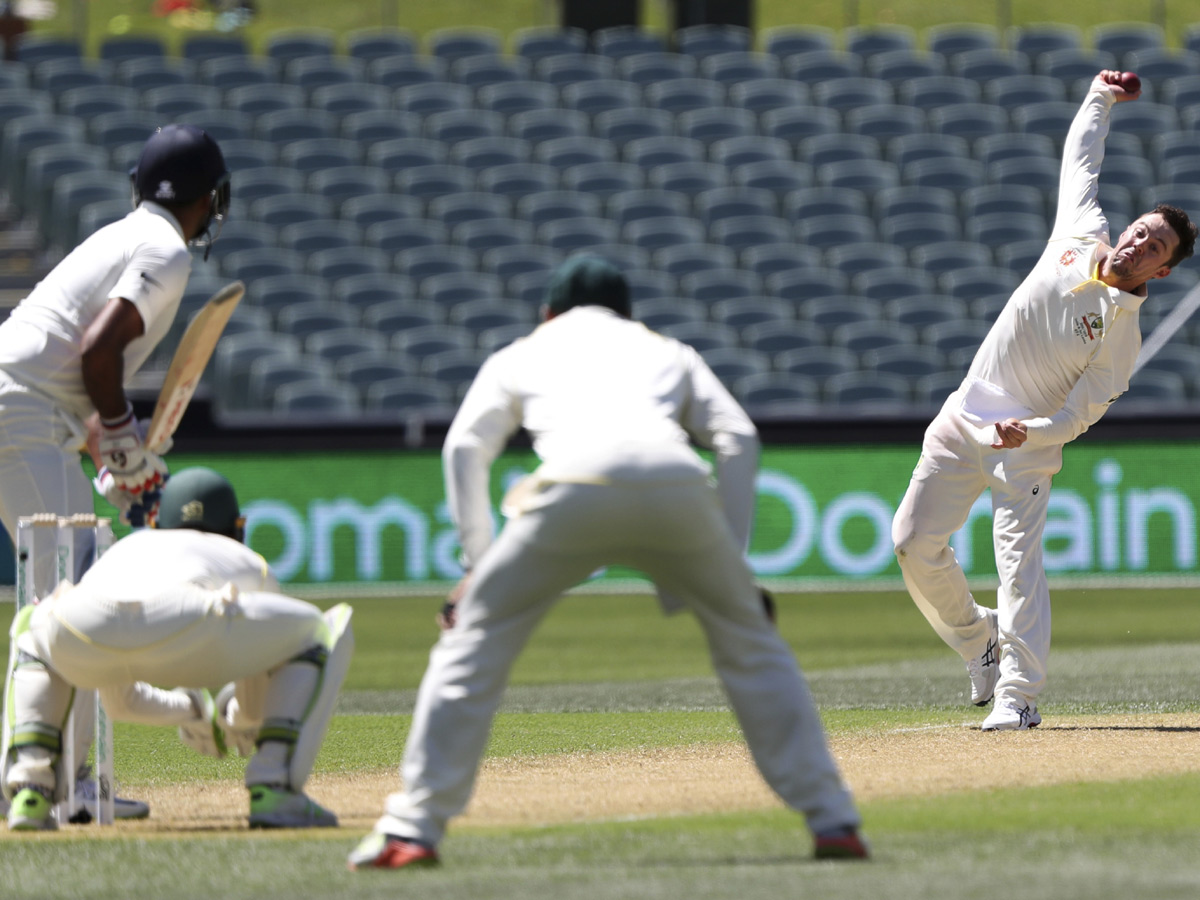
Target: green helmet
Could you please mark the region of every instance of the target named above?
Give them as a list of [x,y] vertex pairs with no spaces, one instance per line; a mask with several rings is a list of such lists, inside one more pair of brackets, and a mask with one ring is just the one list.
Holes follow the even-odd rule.
[[156,522],[159,529],[189,528],[241,539],[242,523],[236,495],[230,482],[216,471],[202,466],[183,470],[170,476],[163,489]]
[[596,305],[608,308],[627,318],[632,316],[630,288],[627,279],[616,266],[602,257],[585,253],[571,256],[552,273],[546,287],[545,304],[550,312],[557,315],[578,306]]

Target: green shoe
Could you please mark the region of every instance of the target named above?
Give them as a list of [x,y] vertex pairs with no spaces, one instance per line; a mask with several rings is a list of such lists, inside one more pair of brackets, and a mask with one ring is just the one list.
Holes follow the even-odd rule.
[[53,806],[45,794],[38,788],[28,786],[19,790],[13,798],[7,817],[9,829],[16,831],[48,831],[57,830],[58,824],[52,814]]
[[249,828],[289,828],[336,827],[338,823],[336,815],[317,804],[303,793],[265,785],[250,786],[250,807]]

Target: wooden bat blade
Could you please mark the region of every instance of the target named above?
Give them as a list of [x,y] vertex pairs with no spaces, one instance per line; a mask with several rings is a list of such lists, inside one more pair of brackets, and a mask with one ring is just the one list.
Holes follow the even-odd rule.
[[145,444],[148,449],[157,452],[175,432],[198,385],[202,374],[228,321],[244,294],[245,286],[241,281],[235,281],[223,287],[201,308],[187,328],[173,357],[158,396]]

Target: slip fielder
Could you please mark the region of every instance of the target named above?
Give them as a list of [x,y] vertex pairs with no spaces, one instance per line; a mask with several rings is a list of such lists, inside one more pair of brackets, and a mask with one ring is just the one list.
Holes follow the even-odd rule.
[[[534,629],[560,595],[603,565],[622,564],[642,571],[695,615],[707,637],[713,663],[733,706],[759,770],[786,803],[806,818],[819,857],[865,858],[868,851],[858,833],[859,815],[829,751],[820,719],[791,650],[771,623],[744,556],[752,520],[759,444],[754,426],[695,350],[632,322],[628,283],[612,265],[594,256],[570,258],[551,278],[541,327],[488,358],[473,382],[450,428],[443,452],[447,496],[469,573],[452,594],[418,697],[403,764],[404,790],[386,798],[384,815],[349,858],[350,867],[396,868],[433,863],[448,821],[465,807],[511,665]],[[487,472],[510,436],[522,425],[532,434],[541,465],[505,498],[507,524],[493,540]],[[690,448],[689,439],[715,451],[717,486],[710,484],[710,468]]]

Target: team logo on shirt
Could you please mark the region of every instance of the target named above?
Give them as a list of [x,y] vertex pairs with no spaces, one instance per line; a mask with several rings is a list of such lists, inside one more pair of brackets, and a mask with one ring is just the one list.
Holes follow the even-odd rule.
[[1087,313],[1075,321],[1073,330],[1085,343],[1099,339],[1103,337],[1103,322],[1102,315],[1097,313]]
[[1080,254],[1078,249],[1073,248],[1065,251],[1058,260],[1060,267],[1066,268],[1073,264]]

